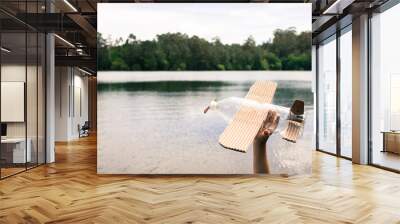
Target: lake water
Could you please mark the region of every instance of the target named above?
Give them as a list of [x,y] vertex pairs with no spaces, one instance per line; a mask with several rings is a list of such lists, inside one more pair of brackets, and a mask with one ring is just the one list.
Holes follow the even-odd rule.
[[274,99],[275,104],[289,107],[295,99],[305,100],[308,117],[302,143],[297,144],[311,151],[312,127],[313,94],[311,90],[312,84],[310,72],[98,72],[98,173],[136,174],[244,174],[253,173],[252,166],[252,149],[245,153],[240,153],[222,148],[218,143],[218,138],[228,123],[216,114],[203,114],[203,110],[211,100],[235,96],[244,97],[252,84],[257,80],[274,80],[279,84]]

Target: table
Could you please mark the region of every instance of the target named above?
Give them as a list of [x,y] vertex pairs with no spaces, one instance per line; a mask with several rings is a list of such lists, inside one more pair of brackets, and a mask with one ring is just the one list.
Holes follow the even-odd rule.
[[383,148],[382,152],[390,152],[398,154],[400,154],[400,131],[384,131],[380,132],[383,134]]
[[[1,139],[2,150],[1,154],[4,159],[4,154],[10,158],[6,158],[6,160],[12,160],[7,162],[17,164],[22,163],[31,162],[31,148],[32,142],[30,138],[24,139],[26,138],[4,138],[6,139]],[[25,139],[27,143],[26,152],[25,150]]]

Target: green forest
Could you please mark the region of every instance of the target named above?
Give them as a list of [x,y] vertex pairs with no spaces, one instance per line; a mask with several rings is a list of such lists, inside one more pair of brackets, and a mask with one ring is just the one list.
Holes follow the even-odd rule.
[[186,70],[191,71],[224,70],[311,70],[311,32],[305,32],[297,33],[295,29],[289,29],[283,30],[279,29],[274,32],[272,40],[269,40],[261,44],[256,44],[255,40],[250,36],[243,44],[225,44],[220,41],[218,37],[214,38],[211,42],[197,36],[190,36],[180,33],[169,33],[157,35],[156,39],[143,41],[137,39],[134,34],[130,34],[126,40],[120,39],[113,42],[105,39],[99,32],[97,40],[98,48],[98,70],[103,71],[182,71]]

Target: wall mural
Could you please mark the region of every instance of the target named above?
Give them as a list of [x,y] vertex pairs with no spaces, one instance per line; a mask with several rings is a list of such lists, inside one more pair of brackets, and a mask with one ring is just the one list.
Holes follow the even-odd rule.
[[293,175],[311,172],[311,154],[313,146],[313,101],[311,63],[311,4],[219,3],[208,4],[202,3],[146,4],[98,3],[98,173],[105,174],[242,174],[265,173]]

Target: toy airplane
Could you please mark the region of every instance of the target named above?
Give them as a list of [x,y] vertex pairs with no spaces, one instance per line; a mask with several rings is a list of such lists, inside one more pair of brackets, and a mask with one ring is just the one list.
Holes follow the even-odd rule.
[[[247,105],[241,105],[231,121],[220,136],[219,139],[219,143],[225,148],[241,152],[246,152],[249,146],[253,141],[266,118],[269,110],[259,110]],[[287,120],[287,125],[281,133],[282,138],[291,142],[296,142],[301,134],[301,131],[304,125],[304,102],[297,99],[289,110],[289,113],[286,118],[280,118]],[[245,98],[263,104],[271,104],[277,87],[276,83],[269,81],[258,81],[252,85]],[[209,108],[204,111],[206,113]]]

